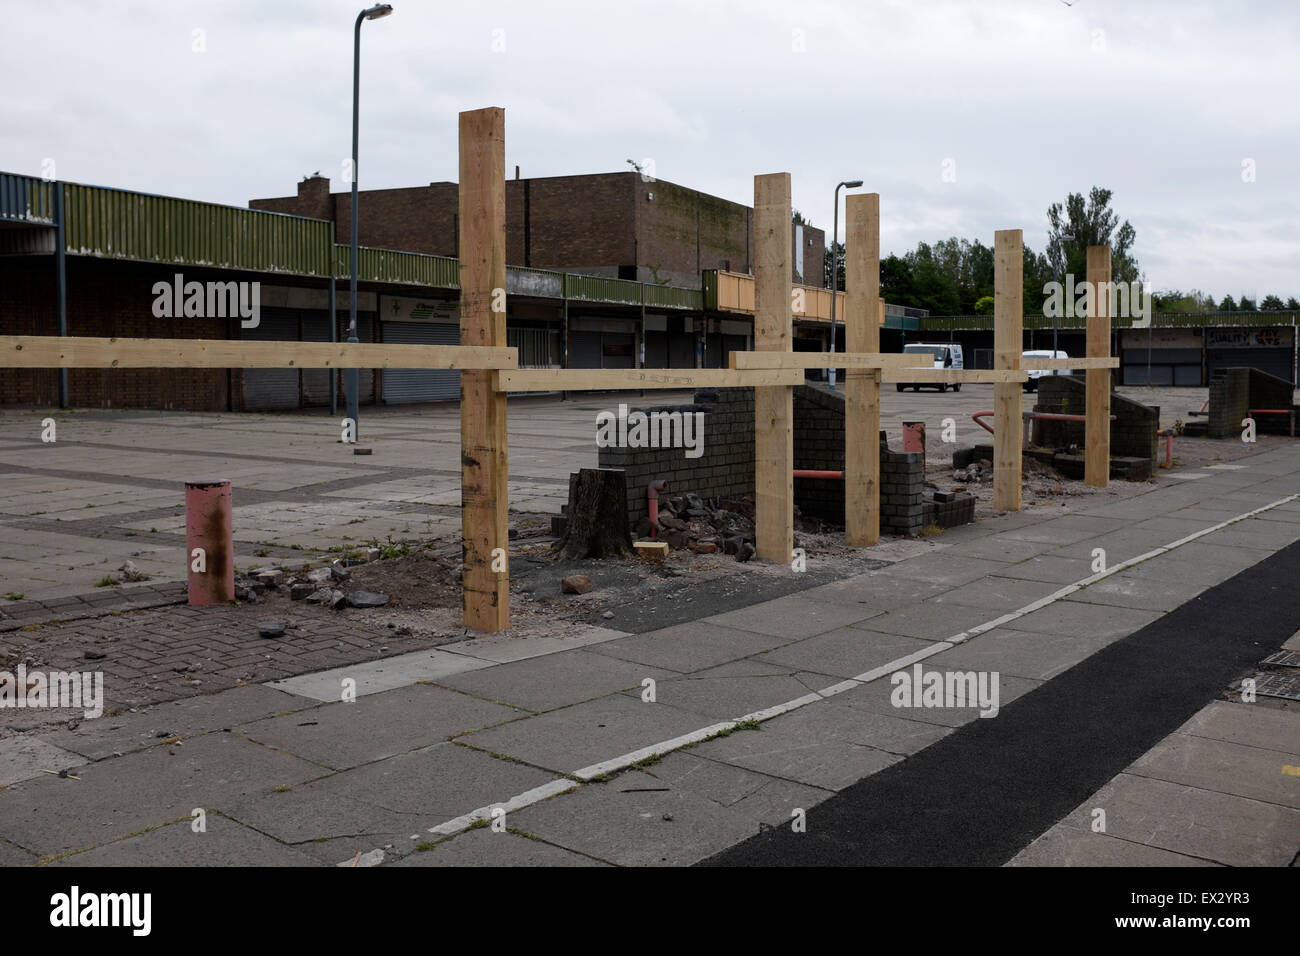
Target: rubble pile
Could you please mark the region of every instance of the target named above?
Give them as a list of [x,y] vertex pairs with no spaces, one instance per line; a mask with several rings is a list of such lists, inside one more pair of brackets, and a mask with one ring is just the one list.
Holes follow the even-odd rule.
[[388,596],[364,590],[348,590],[344,587],[351,577],[350,566],[367,563],[378,556],[378,549],[369,549],[353,557],[336,559],[327,567],[301,570],[293,575],[287,575],[283,569],[261,567],[237,574],[235,584],[235,596],[238,601],[255,604],[263,600],[268,593],[286,593],[290,600],[321,605],[337,611],[348,605],[355,608],[380,607],[388,603]]
[[[705,554],[720,553],[733,556],[740,562],[748,561],[755,553],[754,503],[747,499],[705,499],[691,493],[662,496],[658,501],[657,522],[653,525],[648,517],[641,518],[634,529],[638,539],[655,538],[666,543],[673,550]],[[804,519],[795,506],[795,530],[819,532],[823,524],[815,519]]]

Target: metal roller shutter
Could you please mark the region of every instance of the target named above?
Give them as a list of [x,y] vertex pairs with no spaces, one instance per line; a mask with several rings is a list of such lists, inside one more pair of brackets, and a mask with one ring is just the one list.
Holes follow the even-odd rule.
[[1293,360],[1291,348],[1242,348],[1238,349],[1207,349],[1207,364],[1211,374],[1217,369],[1235,367],[1251,367],[1289,381],[1293,381]]
[[[295,409],[299,407],[299,370],[295,368],[247,369],[243,372],[244,391],[244,408],[254,411]],[[296,310],[272,308],[262,308],[258,327],[244,330],[244,339],[258,341],[296,341],[298,337],[298,314]]]
[[[392,404],[455,399],[460,398],[460,372],[453,370],[426,370],[386,369],[382,378],[383,402]],[[381,326],[385,343],[424,345],[458,345],[460,340],[459,325],[449,323],[387,322]]]
[[[301,369],[301,380],[302,402],[304,406],[329,406],[329,381],[330,373],[328,369],[305,369]],[[300,315],[302,340],[309,342],[330,342],[329,318],[326,312],[318,312],[302,311]]]
[[600,332],[580,331],[571,331],[569,345],[569,368],[597,369],[602,367],[602,344]]

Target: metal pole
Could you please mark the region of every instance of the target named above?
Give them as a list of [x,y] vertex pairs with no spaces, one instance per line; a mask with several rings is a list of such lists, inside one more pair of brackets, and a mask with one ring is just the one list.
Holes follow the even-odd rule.
[[[338,340],[336,301],[336,278],[331,274],[328,285],[328,307],[330,334],[330,342],[335,344]],[[337,369],[331,368],[329,372],[330,414],[332,418],[337,415]],[[333,269],[333,263],[331,263],[331,273]]]
[[[830,335],[829,353],[833,355],[835,351],[836,325],[836,303],[838,296],[838,259],[835,247],[838,241],[838,195],[843,183],[836,185],[834,193],[833,233],[831,248],[831,287],[832,295],[831,302]],[[835,367],[829,367],[827,371],[829,389],[834,390],[836,382]]]
[[[66,337],[68,333],[66,291],[66,249],[64,185],[61,181],[52,185],[56,224],[56,300],[58,331],[59,337]],[[67,408],[69,404],[69,388],[68,369],[61,367],[58,371],[58,403],[60,408]]]
[[[350,250],[350,287],[348,343],[355,343],[359,341],[357,334],[358,232],[358,137],[359,115],[359,50],[361,25],[366,15],[364,11],[356,17],[354,32],[354,73],[352,122]],[[347,395],[346,416],[353,421],[354,439],[359,437],[359,368],[348,368],[345,373],[345,388]]]

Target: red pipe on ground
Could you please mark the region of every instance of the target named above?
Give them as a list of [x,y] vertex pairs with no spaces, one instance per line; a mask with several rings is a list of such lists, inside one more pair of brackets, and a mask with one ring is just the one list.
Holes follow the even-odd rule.
[[647,487],[648,514],[650,525],[650,535],[652,539],[657,538],[658,516],[658,494],[666,488],[666,480],[657,480],[650,483]]
[[1290,436],[1295,438],[1295,413],[1293,409],[1250,409],[1249,413],[1252,417],[1258,414],[1285,414],[1290,416]]
[[800,469],[794,469],[792,477],[799,478],[828,479],[831,480],[843,480],[844,476],[844,471]]

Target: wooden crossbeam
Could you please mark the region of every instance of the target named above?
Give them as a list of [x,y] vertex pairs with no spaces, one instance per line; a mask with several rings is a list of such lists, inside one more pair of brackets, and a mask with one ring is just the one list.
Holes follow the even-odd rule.
[[[845,535],[848,546],[868,547],[878,543],[880,534],[880,379],[884,373],[856,363],[839,366],[845,368]],[[846,200],[845,269],[846,284],[844,317],[846,354],[879,357],[880,333],[875,317],[881,306],[879,248],[879,194],[848,194]],[[915,363],[916,357],[899,355],[896,359]],[[834,364],[840,365],[838,358],[831,357]]]
[[502,392],[545,391],[578,391],[715,388],[804,384],[804,377],[800,368],[790,369],[759,369],[742,371],[725,369],[530,369],[500,372],[497,377],[497,388]]
[[275,341],[36,336],[0,335],[0,368],[251,368],[512,369],[517,367],[517,349],[503,347]]
[[1019,367],[1023,370],[1038,370],[1077,369],[1081,370],[1092,369],[1118,368],[1120,364],[1120,358],[1111,357],[1052,358],[1023,358]]
[[731,369],[823,369],[829,364],[839,368],[879,369],[884,368],[908,368],[918,360],[915,354],[867,352],[857,353],[795,352],[787,353],[731,351],[729,361]]
[[[461,423],[463,596],[465,626],[495,633],[509,627],[507,396],[499,390],[494,370],[462,373]],[[504,346],[506,342],[506,273],[504,109],[488,108],[459,114],[459,243],[462,346]]]
[[1001,230],[995,232],[994,363],[996,370],[1015,371],[1020,378],[994,384],[994,508],[1003,511],[1017,511],[1021,508],[1022,490],[1022,433],[1021,422],[1022,400],[1019,382],[1027,378],[1021,370],[1023,339],[1023,230]]
[[1021,369],[936,369],[932,367],[915,369],[886,369],[881,372],[881,381],[887,383],[944,383],[955,384],[978,383],[1016,383],[1026,381],[1028,376]]

